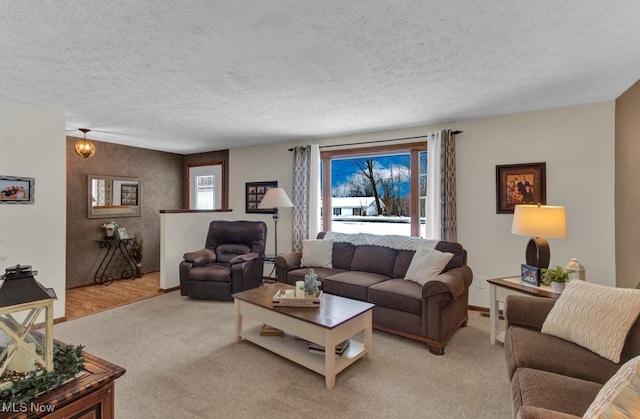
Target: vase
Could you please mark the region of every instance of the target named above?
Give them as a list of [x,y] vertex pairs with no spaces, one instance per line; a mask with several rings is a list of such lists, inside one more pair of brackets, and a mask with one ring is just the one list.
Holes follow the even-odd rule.
[[114,234],[115,229],[110,228],[106,228],[108,229],[105,229],[105,233],[107,238],[111,238],[115,235]]
[[566,283],[562,282],[553,282],[551,283],[552,291],[553,293],[560,294],[564,290],[565,286]]

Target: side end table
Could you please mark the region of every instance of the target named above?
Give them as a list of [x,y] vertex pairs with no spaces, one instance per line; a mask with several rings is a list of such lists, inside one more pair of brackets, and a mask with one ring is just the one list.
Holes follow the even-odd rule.
[[559,294],[553,293],[551,287],[546,285],[537,286],[526,284],[521,282],[520,277],[506,277],[500,278],[487,279],[490,285],[490,344],[495,345],[497,341],[504,343],[504,330],[501,330],[499,316],[500,304],[504,308],[507,295],[526,295],[544,298],[558,298]]

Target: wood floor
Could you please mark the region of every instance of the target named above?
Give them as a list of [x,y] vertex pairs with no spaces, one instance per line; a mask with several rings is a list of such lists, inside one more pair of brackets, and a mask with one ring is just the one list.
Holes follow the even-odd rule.
[[130,279],[122,279],[116,280],[108,286],[96,284],[79,287],[66,290],[66,304],[65,311],[67,320],[106,310],[112,308],[128,304],[162,294],[166,291],[160,289],[160,272],[145,273],[142,278]]

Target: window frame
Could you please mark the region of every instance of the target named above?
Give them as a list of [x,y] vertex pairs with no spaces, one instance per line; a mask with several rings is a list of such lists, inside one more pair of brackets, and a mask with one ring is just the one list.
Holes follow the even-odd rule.
[[[322,214],[333,214],[331,202],[331,159],[377,156],[388,154],[393,154],[406,153],[410,154],[410,208],[411,236],[418,237],[420,233],[420,216],[419,206],[420,196],[419,185],[420,169],[419,153],[427,151],[427,141],[379,146],[373,146],[333,150],[321,151],[320,156],[323,169],[322,186]],[[331,217],[326,217],[322,216],[322,227],[324,231],[331,231]]]

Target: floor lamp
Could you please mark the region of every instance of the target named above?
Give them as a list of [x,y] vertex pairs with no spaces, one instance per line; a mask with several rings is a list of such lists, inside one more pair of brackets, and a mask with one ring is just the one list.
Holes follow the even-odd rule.
[[258,207],[260,209],[273,209],[274,231],[275,248],[274,246],[275,254],[274,259],[278,256],[277,245],[278,241],[277,236],[277,224],[279,220],[279,208],[293,207],[293,204],[283,188],[270,188],[265,194]]

